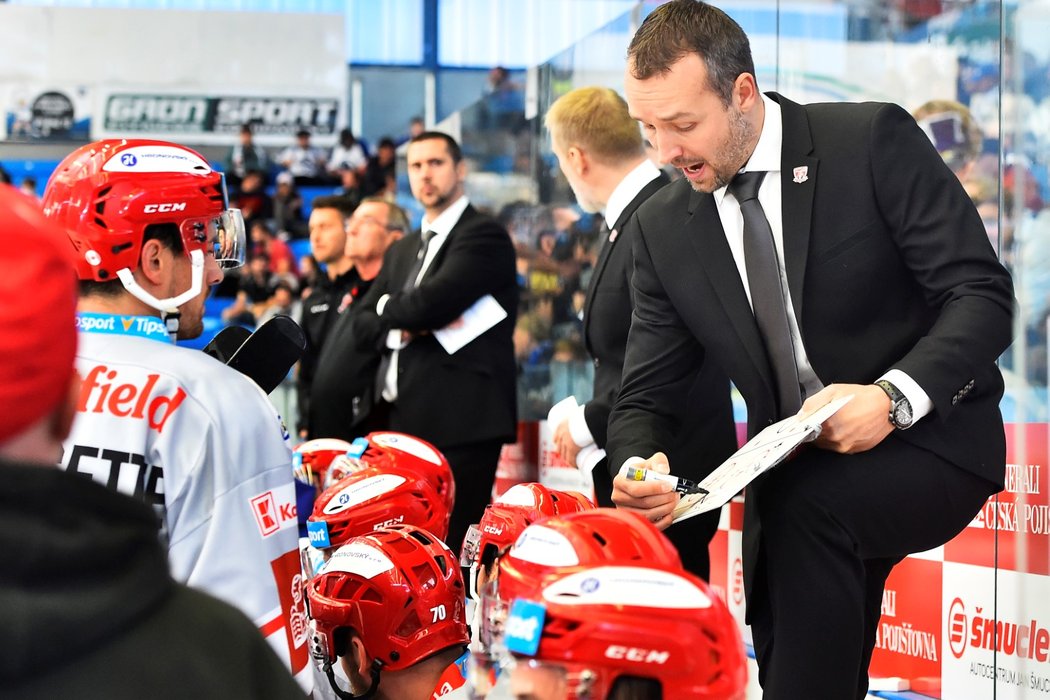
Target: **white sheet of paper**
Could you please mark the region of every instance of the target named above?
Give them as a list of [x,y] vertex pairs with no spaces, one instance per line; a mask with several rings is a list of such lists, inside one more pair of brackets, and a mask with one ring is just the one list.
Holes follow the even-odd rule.
[[673,523],[699,514],[720,508],[757,477],[783,461],[797,446],[814,439],[819,435],[821,424],[852,399],[852,394],[835,399],[807,414],[792,416],[769,426],[756,435],[698,484],[710,493],[683,496],[674,512]]
[[490,295],[485,295],[477,300],[472,306],[467,309],[457,321],[442,329],[432,331],[435,337],[449,355],[453,354],[507,317],[507,311]]

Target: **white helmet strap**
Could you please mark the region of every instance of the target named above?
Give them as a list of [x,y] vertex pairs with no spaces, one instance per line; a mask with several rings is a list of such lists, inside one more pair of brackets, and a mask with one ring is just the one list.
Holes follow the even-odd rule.
[[125,267],[117,271],[117,275],[127,291],[145,304],[161,312],[167,312],[178,307],[194,298],[200,293],[203,284],[204,256],[202,250],[194,250],[190,252],[191,264],[191,285],[189,289],[174,297],[159,299],[142,288],[135,279],[131,270]]

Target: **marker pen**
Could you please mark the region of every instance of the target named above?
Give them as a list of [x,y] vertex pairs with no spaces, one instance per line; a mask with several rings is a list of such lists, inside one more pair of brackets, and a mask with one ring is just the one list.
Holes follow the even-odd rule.
[[628,466],[625,473],[626,479],[636,481],[661,481],[670,484],[674,490],[683,495],[698,494],[706,494],[710,492],[699,485],[699,483],[682,477],[677,477],[636,466]]

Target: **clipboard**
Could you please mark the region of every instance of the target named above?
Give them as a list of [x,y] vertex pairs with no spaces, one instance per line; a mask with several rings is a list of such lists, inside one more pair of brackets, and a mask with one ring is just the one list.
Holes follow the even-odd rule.
[[815,439],[819,434],[823,423],[849,402],[854,396],[850,394],[832,400],[826,404],[806,414],[791,416],[769,426],[756,435],[707,476],[698,483],[707,493],[690,494],[682,497],[674,511],[672,524],[703,513],[720,508],[760,475],[784,461],[798,446]]

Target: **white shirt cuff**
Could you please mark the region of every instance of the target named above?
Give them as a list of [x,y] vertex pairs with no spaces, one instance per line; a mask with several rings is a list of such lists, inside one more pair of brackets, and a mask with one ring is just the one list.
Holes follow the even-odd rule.
[[384,311],[386,305],[390,297],[389,293],[381,296],[376,305],[376,309],[377,315],[382,315]]
[[595,440],[588,427],[585,418],[585,405],[581,405],[575,410],[570,413],[568,419],[568,428],[571,436],[576,446],[582,448],[594,444]]
[[391,350],[399,350],[405,345],[402,342],[402,333],[401,329],[392,329],[387,332],[386,347]]
[[891,369],[878,379],[891,382],[910,402],[915,422],[919,420],[934,410],[932,401],[923,389],[906,373],[898,369]]
[[606,455],[606,451],[593,444],[582,448],[578,453],[576,459],[576,465],[578,469],[586,473],[590,474],[594,468]]

